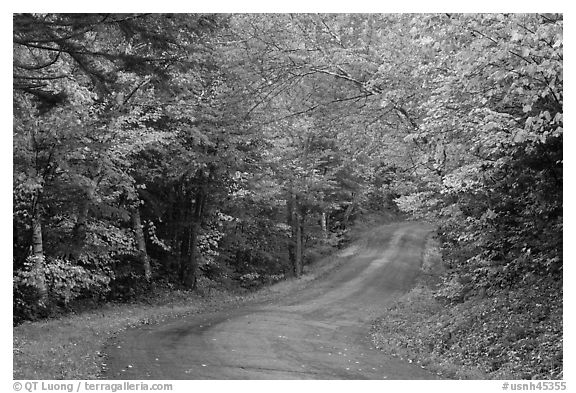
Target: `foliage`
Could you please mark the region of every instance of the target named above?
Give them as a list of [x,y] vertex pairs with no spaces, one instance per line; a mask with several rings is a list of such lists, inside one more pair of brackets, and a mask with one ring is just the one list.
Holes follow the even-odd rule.
[[434,297],[434,289],[418,286],[387,310],[386,318],[380,318],[373,327],[372,335],[377,347],[391,354],[416,362],[448,378],[465,379],[562,379],[563,352],[562,311],[556,300],[558,288],[545,288],[540,286],[532,290],[524,289],[510,292],[509,297],[480,299],[472,298],[448,309]]
[[[174,141],[179,129],[167,127],[172,111],[177,109],[168,93],[177,85],[181,94],[188,94],[199,80],[182,83],[183,77],[204,65],[208,51],[203,48],[205,33],[217,28],[216,19],[209,16],[18,14],[14,16],[14,178],[15,276],[19,284],[35,287],[39,277],[46,281],[51,299],[65,304],[80,297],[103,297],[111,289],[118,290],[118,283],[110,287],[108,282],[127,278],[120,263],[126,260],[125,255],[141,253],[130,223],[135,208],[141,204],[139,193],[147,186],[138,180],[137,168],[144,168],[138,156],[149,149],[164,148]],[[43,268],[28,266],[30,238],[39,234],[32,232],[31,219],[40,223],[42,235],[37,252],[43,254]],[[177,121],[181,124],[193,121],[188,111],[179,111]],[[154,245],[163,245],[164,241],[153,235]],[[181,30],[182,23],[187,23],[188,32]]]
[[449,378],[466,379],[561,379],[563,375],[563,359],[562,306],[557,300],[558,294],[563,292],[561,287],[535,282],[530,285],[511,290],[504,294],[470,297],[446,308],[446,301],[461,296],[462,283],[453,279],[449,285],[441,283],[442,264],[439,241],[432,239],[427,242],[423,266],[426,275],[420,276],[418,284],[394,303],[386,312],[386,316],[378,319],[372,328],[372,338],[378,348],[396,356],[418,363],[422,366]]
[[[431,75],[426,84],[430,89],[429,94],[417,107],[418,123],[405,140],[413,146],[415,160],[420,167],[411,187],[396,201],[403,210],[438,222],[444,260],[449,270],[435,296],[449,306],[447,310],[419,323],[433,327],[418,337],[434,345],[445,340],[443,335],[452,337],[445,348],[434,349],[434,353],[446,361],[469,365],[482,359],[485,370],[495,376],[559,378],[562,365],[562,240],[563,52],[561,15],[433,15],[415,19],[414,35],[432,43],[437,54],[429,65],[443,71]],[[550,352],[543,356],[538,347],[546,347]],[[456,329],[452,321],[460,321],[464,327]]]
[[[304,265],[341,243],[353,222],[378,215],[398,218],[400,212],[438,223],[443,256],[448,269],[434,300],[448,309],[439,319],[455,319],[467,325],[458,331],[445,326],[437,331],[452,333],[465,348],[435,348],[440,337],[430,330],[426,333],[435,355],[464,363],[483,356],[482,346],[509,366],[519,356],[522,366],[509,372],[558,377],[560,348],[551,342],[561,335],[563,143],[563,18],[557,14],[400,14],[204,15],[178,14],[15,14],[13,33],[13,150],[14,306],[17,321],[49,314],[51,308],[89,299],[131,300],[160,285],[189,290],[208,284],[254,288],[304,271]],[[505,322],[513,332],[524,324],[532,329],[496,348]],[[543,357],[534,344],[550,349],[553,359]],[[500,366],[486,366],[496,376]],[[498,317],[509,312],[509,321]]]
[[[417,134],[410,135],[414,139],[429,138],[428,145],[437,151],[442,150],[441,162],[436,156],[431,164],[437,166],[442,182],[441,187],[435,186],[429,191],[426,210],[438,211],[447,259],[459,276],[467,276],[475,288],[505,288],[523,283],[526,278],[535,275],[554,281],[561,279],[562,238],[562,19],[558,16],[524,15],[483,15],[477,18],[454,16],[441,27],[448,32],[464,29],[473,33],[461,42],[454,42],[449,47],[450,51],[459,50],[447,71],[449,75],[423,105],[428,111]],[[454,136],[448,145],[441,145],[448,129]],[[458,106],[449,103],[455,97],[461,98]],[[475,53],[484,53],[479,58]]]

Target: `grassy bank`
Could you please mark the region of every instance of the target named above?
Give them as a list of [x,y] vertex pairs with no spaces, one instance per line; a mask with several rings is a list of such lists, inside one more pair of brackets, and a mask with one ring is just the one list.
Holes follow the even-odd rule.
[[528,285],[512,291],[502,292],[492,297],[475,297],[458,304],[445,304],[435,297],[435,290],[440,283],[439,276],[442,272],[442,262],[437,242],[431,238],[427,243],[422,268],[423,272],[417,285],[400,299],[383,317],[375,321],[372,330],[372,338],[376,346],[387,353],[419,364],[448,378],[465,379],[556,379],[562,377],[562,289],[546,285]]
[[151,304],[108,304],[97,310],[88,311],[77,315],[69,315],[56,319],[24,323],[14,328],[13,351],[14,379],[95,379],[104,361],[100,349],[109,338],[130,327],[148,323],[155,323],[178,316],[223,306],[243,300],[241,296],[222,291],[213,291],[208,297],[203,297],[196,293],[181,291],[173,291],[158,294],[156,301]]

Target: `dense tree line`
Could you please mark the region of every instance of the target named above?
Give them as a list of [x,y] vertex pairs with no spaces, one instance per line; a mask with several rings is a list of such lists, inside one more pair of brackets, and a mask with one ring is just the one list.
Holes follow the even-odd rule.
[[31,318],[80,299],[122,299],[159,284],[194,289],[203,281],[256,285],[301,273],[314,252],[337,244],[353,221],[363,213],[396,214],[400,210],[439,223],[446,261],[452,267],[442,294],[453,302],[479,292],[491,296],[516,286],[537,282],[561,292],[562,274],[562,16],[550,14],[508,15],[340,15],[22,14],[14,15],[13,48],[14,156],[14,303],[16,320]]

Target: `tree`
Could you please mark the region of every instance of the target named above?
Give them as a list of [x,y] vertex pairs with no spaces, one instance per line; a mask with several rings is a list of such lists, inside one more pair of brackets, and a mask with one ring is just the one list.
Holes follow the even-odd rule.
[[[165,143],[175,132],[157,128],[168,112],[164,108],[171,103],[172,96],[165,94],[177,86],[183,94],[190,94],[197,85],[181,84],[182,77],[201,69],[204,37],[217,27],[217,18],[199,15],[117,15],[19,14],[14,16],[15,193],[17,205],[15,225],[19,233],[15,239],[28,243],[25,233],[31,230],[34,266],[31,271],[18,261],[15,270],[33,279],[22,282],[39,288],[41,303],[45,303],[50,291],[44,289],[47,276],[53,277],[52,293],[59,297],[56,280],[70,280],[69,275],[80,274],[77,284],[80,292],[86,287],[84,274],[97,274],[99,286],[114,277],[109,267],[122,254],[135,253],[141,256],[145,277],[149,276],[149,264],[137,210],[140,203],[133,168],[139,166],[134,157],[152,145]],[[71,295],[69,289],[75,283],[67,282],[64,286],[64,302],[81,293]],[[67,277],[59,277],[66,268]],[[128,224],[132,214],[133,225]],[[33,225],[26,222],[29,216]]]
[[548,241],[542,232],[561,234],[562,144],[562,19],[555,15],[384,15],[288,14],[269,15],[19,14],[14,16],[14,207],[16,292],[19,296],[34,287],[42,304],[53,298],[65,304],[78,297],[128,296],[165,280],[190,290],[198,286],[201,279],[227,274],[240,283],[291,274],[299,276],[315,251],[337,245],[356,220],[372,213],[397,218],[398,206],[408,213],[438,221],[456,275],[472,275],[477,288],[488,285],[494,276],[504,284],[526,271],[558,277],[561,244]]
[[562,137],[563,133],[562,18],[557,15],[454,15],[431,17],[419,34],[437,46],[438,55],[434,66],[443,70],[443,75],[432,81],[430,98],[421,102],[422,124],[406,138],[423,153],[415,158],[437,179],[419,187],[419,193],[402,197],[399,202],[402,207],[418,212],[427,211],[441,221],[446,254],[457,274],[471,277],[473,285],[467,289],[496,291],[500,288],[520,285],[524,276],[536,274],[555,287],[560,279],[562,243],[550,240],[562,238]]

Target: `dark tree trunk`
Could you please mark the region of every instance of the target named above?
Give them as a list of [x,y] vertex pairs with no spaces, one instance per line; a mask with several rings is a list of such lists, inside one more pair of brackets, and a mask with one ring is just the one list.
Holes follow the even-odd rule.
[[290,262],[294,276],[299,277],[301,276],[303,269],[303,241],[302,243],[303,235],[302,218],[301,209],[299,205],[298,198],[290,190],[287,201],[287,222],[291,229],[291,237],[288,243],[288,250]]
[[179,276],[180,282],[184,283],[185,278],[187,273],[186,272],[188,264],[187,263],[189,252],[189,232],[188,227],[182,231],[181,236],[180,242],[179,265]]
[[350,218],[354,210],[356,202],[355,199],[355,195],[353,195],[353,198],[351,202],[347,208],[344,214],[343,224],[345,228],[348,228]]
[[296,265],[296,246],[295,241],[296,233],[294,225],[294,196],[290,190],[287,201],[287,223],[290,228],[290,237],[287,244],[289,260],[294,275],[296,275],[295,267]]
[[184,280],[183,282],[185,286],[190,289],[196,289],[197,285],[198,259],[197,248],[196,246],[199,226],[195,222],[190,226],[189,239],[190,249],[186,259],[187,265],[185,271]]
[[201,224],[203,217],[204,209],[206,202],[206,194],[204,189],[201,185],[196,194],[192,219],[188,225],[189,235],[189,251],[187,255],[187,265],[184,271],[183,283],[187,288],[196,289],[197,283],[197,277],[199,261],[199,257],[197,247],[197,240]]
[[189,197],[185,191],[183,184],[179,184],[175,189],[176,199],[172,212],[172,218],[176,224],[174,227],[174,233],[175,245],[179,248],[178,257],[178,280],[183,284],[187,275],[188,259],[190,251],[190,225],[189,225],[191,218],[191,204],[189,201]]
[[82,202],[78,212],[78,217],[73,229],[72,232],[73,241],[77,249],[78,248],[82,247],[86,238],[86,223],[88,218],[89,206],[89,201],[86,197]]
[[151,276],[151,268],[149,256],[148,257],[146,246],[139,207],[135,207],[132,212],[132,221],[138,253],[138,257],[142,265],[144,272],[145,280],[150,282]]
[[302,217],[300,212],[296,212],[295,217],[295,222],[296,252],[294,268],[294,272],[296,277],[300,277],[302,273],[303,269],[303,244],[302,240],[303,236],[302,223]]

